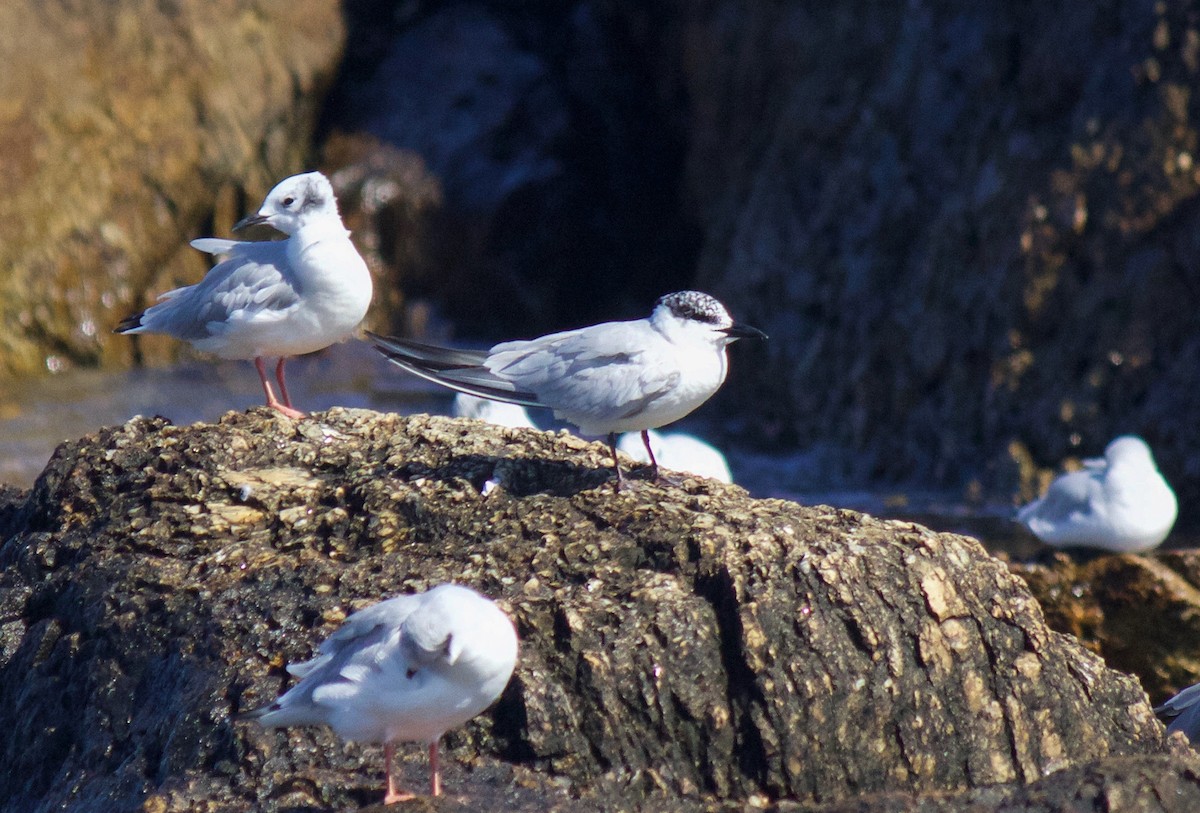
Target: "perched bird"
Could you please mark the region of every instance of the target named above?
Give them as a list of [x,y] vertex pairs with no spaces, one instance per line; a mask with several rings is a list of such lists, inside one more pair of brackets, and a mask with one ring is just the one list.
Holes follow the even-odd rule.
[[[195,239],[190,245],[203,252],[226,256],[197,284],[162,293],[157,304],[120,322],[115,333],[162,333],[188,342],[198,349],[229,359],[254,359],[269,407],[296,419],[304,414],[292,407],[283,372],[286,358],[320,350],[349,336],[364,318],[372,296],[372,282],[367,266],[351,242],[341,220],[331,185],[322,173],[312,172],[287,178],[271,190],[258,212],[236,223],[234,230],[265,223],[290,236],[282,241],[243,242],[216,238]],[[263,357],[279,357],[275,372],[283,401],[277,400],[265,371]]]
[[454,398],[452,410],[454,416],[476,419],[511,428],[538,428],[532,421],[524,407],[517,404],[503,402],[479,397],[460,392]]
[[1166,724],[1168,733],[1182,731],[1193,744],[1200,743],[1200,684],[1195,684],[1183,690],[1153,711]]
[[[712,445],[687,433],[661,433],[648,429],[648,445],[657,451],[657,460],[664,467],[729,483],[734,482],[724,455]],[[636,433],[625,433],[619,437],[617,449],[641,463],[650,462],[647,452]]]
[[549,407],[559,419],[572,423],[586,435],[607,435],[619,491],[623,477],[615,450],[618,432],[640,432],[650,457],[654,479],[659,474],[647,432],[684,417],[710,398],[725,380],[727,369],[726,345],[740,338],[767,338],[759,329],[735,323],[721,303],[707,294],[686,290],[660,297],[648,319],[605,323],[528,340],[500,343],[486,352],[449,349],[398,338],[368,334],[382,353],[407,372],[468,394],[528,407]]
[[318,649],[318,657],[286,668],[302,680],[271,704],[237,717],[272,728],[300,725],[328,725],[342,739],[384,743],[387,788],[384,804],[411,799],[413,795],[398,790],[392,772],[396,741],[429,743],[431,796],[441,795],[437,742],[447,730],[463,724],[490,706],[504,691],[516,663],[518,648],[516,632],[510,618],[492,601],[467,587],[444,583],[425,592],[391,598],[352,614]]
[[1177,501],[1173,491],[1159,472],[1147,443],[1137,436],[1120,436],[1106,447],[1104,458],[1085,461],[1083,470],[1067,473],[1054,480],[1043,497],[1021,508],[1017,516],[1041,541],[1056,547],[1086,546],[1121,552],[1138,552],[1151,549],[1162,542],[1173,526],[1177,515]]

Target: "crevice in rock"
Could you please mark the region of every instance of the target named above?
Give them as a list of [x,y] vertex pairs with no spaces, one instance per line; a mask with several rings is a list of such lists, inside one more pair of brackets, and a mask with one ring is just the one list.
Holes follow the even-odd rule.
[[753,708],[766,706],[753,671],[745,660],[742,627],[738,614],[738,599],[732,577],[727,568],[721,566],[712,574],[701,573],[696,576],[694,586],[696,593],[710,604],[717,624],[721,644],[720,651],[726,679],[726,691],[729,707],[733,712],[737,735],[738,766],[742,774],[760,788],[764,788],[769,773],[765,745],[754,721]]

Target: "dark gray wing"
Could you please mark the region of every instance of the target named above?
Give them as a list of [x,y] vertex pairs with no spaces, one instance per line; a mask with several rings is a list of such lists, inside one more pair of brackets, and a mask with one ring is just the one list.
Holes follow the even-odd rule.
[[444,348],[404,339],[379,335],[368,331],[367,335],[374,342],[376,349],[403,370],[429,381],[475,396],[531,407],[544,406],[534,393],[522,390],[509,381],[494,375],[484,365],[488,353]]

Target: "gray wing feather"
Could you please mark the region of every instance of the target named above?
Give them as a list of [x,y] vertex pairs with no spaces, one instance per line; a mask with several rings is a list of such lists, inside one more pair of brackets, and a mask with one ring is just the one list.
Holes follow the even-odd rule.
[[1022,508],[1018,514],[1018,519],[1026,523],[1035,518],[1050,522],[1064,521],[1089,511],[1095,500],[1103,496],[1103,470],[1089,469],[1065,474],[1052,482],[1046,494],[1040,499]]
[[286,243],[280,242],[233,243],[229,256],[211,269],[200,283],[166,292],[159,297],[160,302],[141,314],[139,329],[130,332],[145,331],[163,333],[185,340],[198,340],[222,333],[231,322],[265,318],[294,306],[301,299],[297,282],[287,263]]
[[241,241],[219,238],[200,238],[190,241],[191,247],[203,252],[216,255],[221,254],[227,255],[233,253],[238,247],[247,244]]
[[542,403],[564,413],[586,413],[601,421],[636,415],[663,395],[672,391],[679,379],[678,368],[667,358],[662,365],[650,364],[650,358],[641,348],[661,345],[661,339],[646,322],[639,321],[610,323],[552,335],[526,342],[509,342],[493,347],[485,366],[497,376],[509,380],[519,389],[536,393]]
[[1182,691],[1154,710],[1155,714],[1168,723],[1168,732],[1181,731],[1192,741],[1196,742],[1200,737],[1200,684],[1196,684]]
[[487,353],[441,348],[404,339],[383,336],[368,332],[377,350],[402,369],[414,375],[460,392],[529,407],[543,406],[533,393],[519,390],[512,382],[496,376],[483,366]]
[[[401,628],[407,619],[420,607],[421,601],[419,596],[405,595],[379,602],[350,615],[341,626],[320,645],[318,652],[323,656],[333,655],[353,646],[377,628]],[[288,671],[297,674],[290,666]]]

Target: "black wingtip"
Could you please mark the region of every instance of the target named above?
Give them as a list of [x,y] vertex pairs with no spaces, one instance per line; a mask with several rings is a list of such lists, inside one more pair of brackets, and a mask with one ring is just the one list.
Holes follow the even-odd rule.
[[233,715],[229,718],[234,722],[249,722],[256,721],[273,711],[277,711],[282,708],[281,704],[275,702],[262,707]]
[[131,330],[142,327],[142,318],[145,312],[141,311],[126,317],[113,329],[113,332],[119,334],[125,333]]

